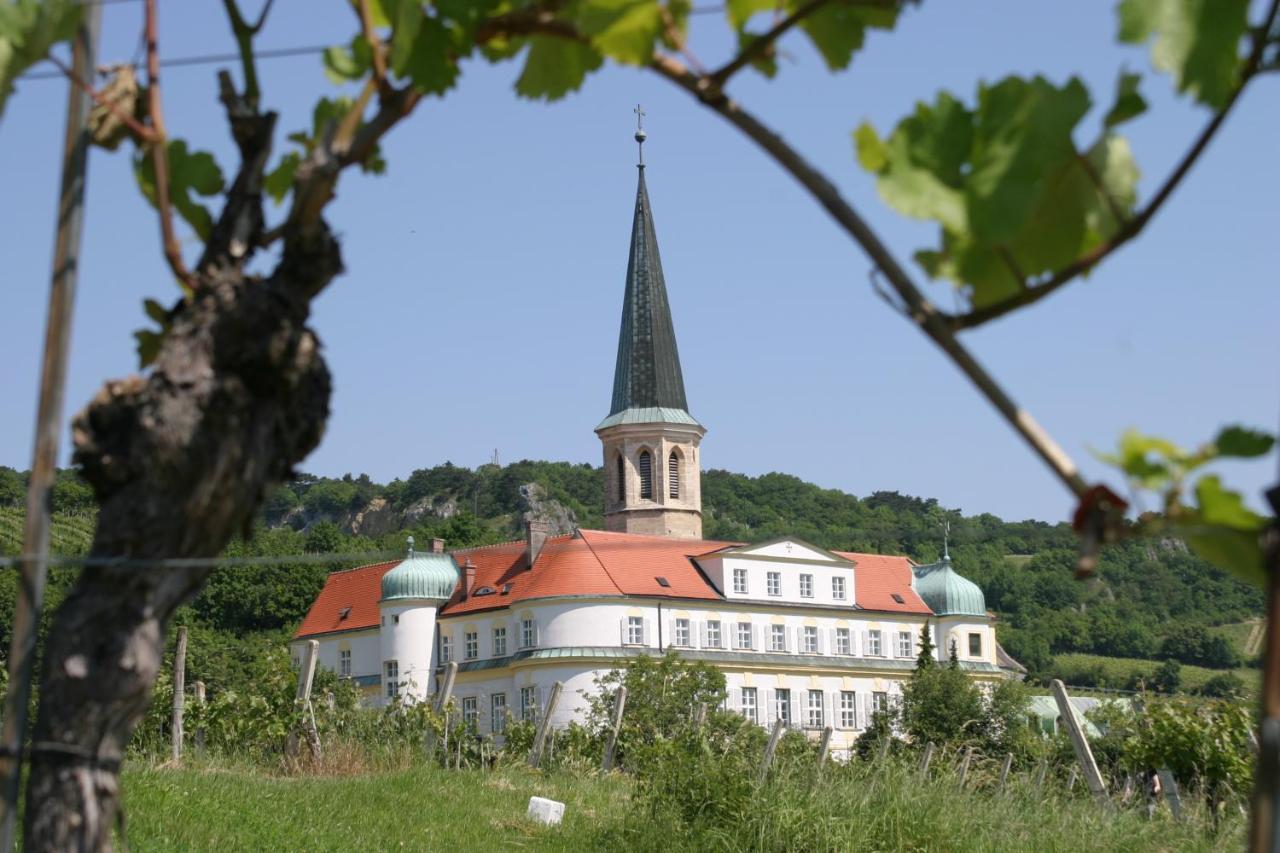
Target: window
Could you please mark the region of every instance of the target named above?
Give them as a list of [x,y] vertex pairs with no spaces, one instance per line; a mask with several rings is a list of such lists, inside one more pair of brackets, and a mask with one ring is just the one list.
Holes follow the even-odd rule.
[[472,660],[478,657],[478,632],[472,631],[464,632],[464,658],[467,660]]
[[690,620],[686,618],[679,618],[675,620],[674,633],[674,642],[675,646],[688,647],[692,646],[691,637]]
[[835,632],[836,646],[835,653],[841,655],[848,655],[852,654],[851,634],[849,628],[837,628]]
[[339,650],[339,677],[346,678],[351,677],[351,662],[352,664],[351,650],[347,649]]
[[903,658],[910,658],[913,654],[913,636],[911,632],[907,631],[902,631],[897,634],[897,656]]
[[800,596],[804,598],[810,598],[814,597],[814,576],[811,574],[799,574]]
[[757,689],[753,687],[745,687],[741,689],[741,707],[742,715],[748,720],[754,723],[758,721]]
[[845,600],[846,596],[846,578],[837,576],[832,578],[832,597],[836,600]]
[[872,692],[872,712],[882,712],[888,710],[888,694],[885,692]]
[[856,694],[852,691],[841,691],[840,696],[840,713],[839,724],[841,728],[848,729],[852,729],[856,728]]
[[813,626],[805,626],[803,629],[803,652],[807,654],[819,654],[818,643],[818,629]]
[[464,697],[462,700],[462,710],[464,725],[474,731],[478,726],[478,702],[477,697]]
[[872,656],[883,656],[882,641],[882,632],[879,630],[872,630],[867,632],[867,643],[866,654]]
[[766,576],[767,582],[767,593],[771,596],[781,596],[781,573],[776,571],[769,571]]
[[398,661],[394,660],[384,661],[384,674],[385,694],[387,698],[392,699],[398,697],[399,691]]
[[399,624],[399,614],[395,614],[397,615],[393,615],[393,623],[395,624]]
[[808,690],[807,714],[806,719],[807,726],[813,728],[820,728],[824,726],[824,710],[823,706],[824,702],[824,693],[820,690]]
[[441,643],[439,657],[441,663],[446,663],[453,659],[452,642],[452,636],[447,634],[441,634]]
[[537,712],[537,706],[536,687],[532,686],[525,686],[520,689],[520,715],[522,720],[528,721],[532,721],[536,718]]
[[495,734],[499,734],[503,732],[505,728],[506,716],[506,698],[505,693],[496,693],[491,696],[491,731]]
[[905,604],[905,601],[902,595],[898,593],[892,593],[891,596],[894,601],[899,604]]
[[706,622],[706,646],[710,648],[721,648],[721,622],[716,620]]
[[642,645],[644,642],[644,630],[643,617],[637,616],[629,616],[627,619],[627,644],[634,645]]
[[982,653],[982,638],[980,633],[971,633],[968,635],[969,643],[969,655],[972,657],[981,657]]
[[653,500],[652,468],[652,458],[649,451],[643,449],[639,456],[640,495],[640,499]]
[[738,622],[736,632],[736,643],[735,647],[741,649],[750,649],[753,647],[752,638],[752,627],[750,622]]
[[505,656],[507,653],[507,630],[506,626],[502,626],[493,628],[492,640],[493,646],[492,654],[496,657]]
[[625,502],[626,493],[625,488],[625,463],[620,453],[616,458],[616,497],[618,502]]
[[787,689],[777,689],[775,692],[775,718],[782,721],[784,724],[789,725],[791,721],[790,706],[790,691]]
[[673,450],[669,455],[668,464],[669,497],[675,499],[680,498],[679,465],[679,456],[677,451]]
[[745,594],[748,592],[747,579],[747,569],[735,568],[733,571],[733,591],[738,594]]
[[521,648],[533,648],[536,644],[536,625],[534,619],[525,619],[521,621]]
[[775,624],[770,626],[770,651],[782,652],[786,651],[786,629],[784,625]]

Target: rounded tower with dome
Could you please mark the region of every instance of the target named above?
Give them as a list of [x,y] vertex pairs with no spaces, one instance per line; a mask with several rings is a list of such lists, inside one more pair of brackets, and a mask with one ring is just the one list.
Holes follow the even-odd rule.
[[994,662],[996,658],[996,644],[993,626],[985,604],[985,597],[980,587],[955,571],[949,553],[945,552],[941,561],[914,568],[913,588],[935,615],[934,637],[937,654],[940,660],[947,660],[954,646],[959,661],[976,661]]
[[433,540],[431,551],[416,553],[410,536],[408,556],[381,578],[380,617],[380,643],[382,666],[383,704],[398,697],[404,700],[422,700],[434,691],[437,612],[452,595],[461,575],[452,556],[443,552],[443,541]]

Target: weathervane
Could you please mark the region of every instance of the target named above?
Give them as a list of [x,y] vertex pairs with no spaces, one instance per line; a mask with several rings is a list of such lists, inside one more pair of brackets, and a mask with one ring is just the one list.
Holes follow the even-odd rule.
[[637,129],[634,137],[638,145],[638,167],[643,169],[643,144],[647,136],[643,128],[643,120],[645,112],[640,104],[637,104],[633,111],[636,115],[637,119]]
[[945,520],[939,523],[943,530],[944,538],[944,552],[943,559],[947,561],[950,560],[948,544],[950,529],[950,520]]

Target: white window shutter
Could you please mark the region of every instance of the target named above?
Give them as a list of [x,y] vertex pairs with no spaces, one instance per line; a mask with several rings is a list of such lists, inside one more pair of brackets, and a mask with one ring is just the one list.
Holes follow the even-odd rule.
[[758,696],[764,698],[766,702],[766,706],[762,714],[758,708],[758,715],[771,729],[777,718],[777,691],[773,689],[759,692]]
[[477,697],[477,723],[476,730],[480,733],[488,732],[490,729],[490,724],[488,710],[488,703],[489,699],[488,694],[480,693]]
[[741,711],[742,706],[740,689],[736,688],[730,688],[727,692],[727,700],[729,704],[729,710]]
[[643,619],[642,638],[642,643],[647,646],[652,642],[653,633],[652,630],[652,620],[648,618]]
[[620,621],[620,642],[622,645],[626,645],[628,641],[627,632],[627,620],[624,616]]
[[665,645],[669,648],[676,645],[675,618],[668,618],[666,628]]
[[534,635],[534,646],[541,646],[540,639],[540,627],[535,620],[533,633]]
[[751,649],[755,650],[761,647],[760,637],[761,637],[762,626],[753,624],[751,626]]
[[822,630],[815,629],[816,637],[816,648],[818,653],[821,654],[827,653],[824,647],[824,639]]
[[915,632],[909,632],[909,641],[908,645],[909,657],[915,657],[916,653],[915,646]]

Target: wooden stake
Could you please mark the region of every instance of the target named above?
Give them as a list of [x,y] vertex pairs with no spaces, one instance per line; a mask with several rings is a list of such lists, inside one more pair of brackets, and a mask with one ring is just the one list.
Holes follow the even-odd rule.
[[1079,769],[1073,766],[1070,771],[1066,788],[1068,793],[1072,792],[1077,780],[1079,773]]
[[[69,84],[56,235],[35,428],[35,442],[27,493],[27,506],[22,547],[25,558],[20,564],[8,662],[9,686],[0,716],[0,783],[4,788],[0,807],[0,851],[14,850],[24,747],[38,626],[42,610],[47,575],[51,496],[63,432],[62,415],[83,218],[89,136],[85,126],[92,105],[90,95],[74,83]],[[98,2],[82,5],[80,22],[71,41],[73,75],[81,81],[93,78],[102,11]]]
[[558,703],[564,683],[557,681],[553,686],[546,708],[538,725],[534,743],[528,759],[529,766],[536,768],[540,767],[552,716]]
[[833,728],[828,726],[823,729],[818,748],[818,752],[816,766],[816,776],[820,776],[829,754],[831,740],[833,733]]
[[[448,763],[448,717],[447,706],[452,694],[458,668],[457,661],[449,661],[445,668],[445,673],[443,682],[435,697],[433,706],[436,716],[444,714],[444,751],[446,768]],[[433,755],[436,748],[436,735],[433,728],[429,728],[424,739],[424,751],[429,755]]]
[[879,748],[877,761],[882,762],[887,758],[891,743],[891,738],[887,736],[881,740]]
[[761,764],[758,777],[758,782],[763,784],[767,776],[768,770],[773,760],[777,746],[781,738],[786,725],[785,721],[780,718],[776,720],[764,753]]
[[[201,725],[197,729],[194,736],[197,754],[203,756],[205,749],[205,730],[203,724],[203,715],[201,715]],[[206,688],[203,681],[196,681],[194,685],[196,705],[203,711],[206,700]]]
[[1087,739],[1078,719],[1062,681],[1056,678],[1050,683],[1062,719],[1065,724],[1082,771],[1089,789],[1100,803],[1110,805],[1105,782],[1098,768]]
[[179,626],[174,661],[172,684],[173,690],[171,736],[171,760],[176,765],[180,763],[183,744],[183,725],[185,690],[185,661],[187,646],[187,626]]
[[[305,648],[299,673],[295,702],[295,710],[305,714],[301,727],[306,737],[313,758],[319,759],[319,740],[310,711],[310,698],[318,654],[318,640],[308,640]],[[296,758],[299,753],[299,727],[295,726],[289,735],[286,744],[286,755]]]
[[1170,770],[1166,768],[1161,768],[1156,771],[1161,784],[1162,792],[1169,805],[1175,821],[1182,822],[1182,809],[1178,785],[1176,779]]
[[920,776],[927,776],[932,759],[936,750],[935,744],[929,741],[926,746],[922,756],[919,770]]
[[974,750],[971,745],[965,751],[958,773],[958,788],[963,790],[971,762]]
[[695,731],[700,732],[704,726],[707,714],[707,704],[704,702],[698,705],[695,713],[694,724]]
[[602,772],[608,773],[614,765],[616,746],[626,702],[627,690],[626,686],[620,686],[616,692],[609,736],[606,742],[601,767]]
[[1011,769],[1014,754],[1010,753],[1006,755],[999,777],[998,790],[1002,794],[1006,787],[1007,779]]
[[1046,775],[1048,764],[1047,759],[1042,759],[1038,767],[1035,779],[1035,785],[1037,792],[1042,791]]

